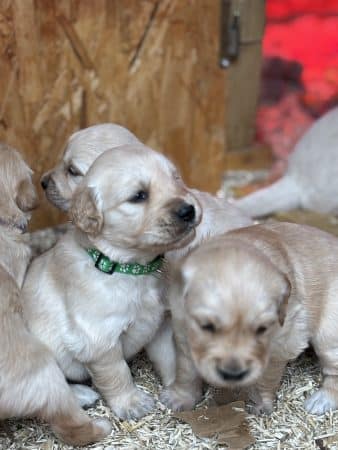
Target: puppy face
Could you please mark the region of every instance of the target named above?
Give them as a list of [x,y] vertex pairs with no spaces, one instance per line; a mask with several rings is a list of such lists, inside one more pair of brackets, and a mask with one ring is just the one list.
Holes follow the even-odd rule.
[[98,238],[107,242],[111,245],[125,249],[151,249],[160,252],[183,245],[191,241],[195,235],[195,228],[201,219],[201,208],[195,197],[188,191],[173,165],[166,157],[140,144],[119,147],[107,151],[98,158],[91,167],[83,181],[74,195],[70,212],[71,217],[75,225],[94,239]]
[[285,312],[285,301],[289,294],[289,284],[286,278],[263,256],[240,246],[223,245],[216,239],[217,245],[202,247],[186,259],[181,271],[182,293],[185,303],[187,339],[195,365],[201,376],[209,383],[221,387],[238,387],[254,383],[262,374],[268,362],[271,339],[283,320]]
[[35,189],[31,179],[32,171],[23,160],[17,151],[4,144],[0,144],[0,189],[1,193],[0,200],[0,223],[25,231],[30,217],[30,213],[37,205],[38,201]]
[[66,211],[69,209],[70,201],[75,190],[90,167],[97,157],[106,150],[117,146],[132,143],[139,143],[138,139],[126,129],[116,124],[102,124],[89,127],[73,134],[69,139],[61,162],[54,168],[50,171],[44,174],[41,179],[41,184],[49,201],[61,210]]

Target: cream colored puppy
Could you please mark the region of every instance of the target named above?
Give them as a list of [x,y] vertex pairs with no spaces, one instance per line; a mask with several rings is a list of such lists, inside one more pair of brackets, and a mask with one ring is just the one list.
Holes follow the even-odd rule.
[[258,190],[242,198],[235,200],[234,204],[253,217],[260,217],[280,211],[285,211],[298,208],[311,210],[325,214],[329,213],[338,215],[338,179],[336,175],[336,168],[338,164],[338,133],[337,129],[338,117],[338,108],[335,107],[313,123],[297,143],[293,151],[288,158],[288,167],[284,175],[270,186]]
[[93,162],[104,151],[114,147],[129,144],[136,144],[140,142],[130,131],[123,127],[116,124],[108,123],[104,123],[83,129],[71,135],[66,146],[62,159],[57,166],[42,176],[41,180],[41,184],[45,192],[47,199],[58,208],[64,211],[69,209],[71,199],[74,191]]
[[[42,177],[41,183],[45,190],[47,198],[56,206],[64,210],[68,210],[74,191],[98,156],[105,152],[109,148],[113,148],[120,144],[139,143],[138,139],[126,129],[115,124],[99,124],[79,131],[71,136],[69,140],[61,162],[57,166]],[[223,233],[232,229],[250,225],[252,221],[246,214],[225,200],[217,198],[205,192],[191,190],[192,194],[197,198],[203,209],[203,215],[201,223],[197,226],[195,238],[186,246],[166,253],[166,258],[171,264],[188,253],[192,249],[211,236]],[[162,384],[167,385],[173,381],[175,372],[175,357],[170,318],[167,317],[152,341],[147,347],[147,351],[153,362],[157,371],[161,374]],[[82,390],[83,403],[90,403],[97,398],[84,386]]]
[[[188,243],[195,237],[195,229],[201,218],[200,205],[186,188],[173,165],[162,155],[140,144],[119,147],[105,152],[94,162],[73,196],[70,212],[75,228],[62,237],[53,249],[34,260],[28,272],[23,291],[26,319],[32,332],[38,336],[53,352],[64,373],[69,379],[81,381],[90,373],[95,385],[114,412],[121,418],[141,417],[153,407],[153,398],[134,385],[126,360],[137,353],[151,341],[159,329],[164,317],[164,289],[166,284],[158,272],[161,268],[161,253]],[[162,352],[149,353],[156,365],[162,366],[156,359],[165,359],[169,356]]]
[[[42,176],[41,183],[48,199],[55,206],[65,211],[69,209],[71,199],[75,190],[97,157],[109,149],[126,144],[141,143],[128,129],[115,124],[104,123],[86,128],[75,133],[70,137],[61,161],[57,166]],[[208,193],[195,190],[190,190],[202,206],[203,212],[203,218],[196,230],[195,239],[186,247],[167,253],[166,258],[171,262],[176,261],[185,255],[200,243],[211,236],[217,235],[233,229],[253,224],[252,220],[238,208],[225,200],[215,197]]]
[[109,434],[111,427],[107,420],[91,420],[78,405],[77,401],[69,387],[51,352],[26,329],[22,315],[22,306],[19,299],[20,291],[30,257],[30,250],[22,233],[30,217],[30,211],[36,206],[37,200],[36,193],[31,180],[31,171],[16,151],[1,143],[0,148],[0,188],[1,192],[0,209],[0,339],[0,420],[12,417],[38,417],[49,422],[53,430],[61,439],[70,444],[82,445],[99,440]]
[[255,385],[258,411],[271,412],[275,391],[279,385],[284,368],[288,361],[296,358],[311,342],[320,360],[324,379],[322,387],[306,401],[305,408],[309,413],[320,414],[338,407],[338,329],[337,325],[338,309],[338,241],[335,237],[311,227],[285,223],[276,223],[254,226],[231,232],[202,245],[188,256],[177,273],[170,296],[178,355],[176,380],[162,395],[162,400],[173,409],[191,409],[201,397],[201,382],[202,378],[210,384],[230,389]]

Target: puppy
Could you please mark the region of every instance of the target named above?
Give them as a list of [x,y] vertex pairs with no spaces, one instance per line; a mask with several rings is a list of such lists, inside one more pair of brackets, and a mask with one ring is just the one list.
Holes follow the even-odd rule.
[[[117,416],[124,418],[137,418],[147,413],[153,406],[153,399],[134,385],[126,360],[136,354],[152,340],[163,321],[165,282],[157,271],[161,269],[161,255],[166,251],[189,243],[195,237],[195,229],[201,218],[201,208],[197,201],[184,185],[175,168],[166,158],[141,144],[118,147],[107,151],[97,158],[74,193],[70,213],[75,228],[66,233],[50,251],[35,259],[29,269],[23,289],[24,311],[30,330],[50,348],[67,378],[80,381],[90,374],[94,384]],[[166,359],[168,354],[158,352],[155,357]]]
[[275,223],[245,228],[227,233],[202,245],[188,256],[177,271],[170,296],[178,356],[176,380],[162,395],[162,400],[173,409],[190,409],[201,397],[201,380],[222,388],[240,388],[255,385],[256,411],[271,412],[275,391],[279,385],[284,368],[288,361],[296,358],[311,342],[321,362],[324,380],[321,388],[306,400],[305,407],[309,413],[320,414],[338,407],[338,329],[336,325],[338,314],[337,290],[338,286],[338,241],[335,237],[311,227],[285,223]]
[[56,167],[42,176],[41,183],[47,198],[52,204],[63,211],[68,211],[72,195],[79,183],[93,162],[102,152],[111,148],[126,144],[139,143],[139,141],[130,131],[123,127],[116,124],[104,123],[105,124],[95,125],[79,131],[71,135],[65,149],[62,160]]
[[336,175],[336,168],[338,164],[338,134],[337,130],[338,114],[338,108],[334,108],[314,123],[299,141],[288,160],[288,168],[285,174],[278,181],[267,187],[235,201],[234,204],[252,217],[259,217],[283,210],[284,211],[297,208],[309,209],[321,213],[338,213],[338,183]]
[[[128,129],[115,124],[106,123],[92,126],[74,133],[69,139],[61,162],[54,168],[42,176],[41,183],[50,202],[62,210],[67,211],[74,192],[86,173],[97,157],[109,149],[126,144],[141,143]],[[253,224],[252,219],[235,206],[225,200],[213,196],[205,192],[191,190],[192,194],[197,198],[203,209],[203,217],[201,223],[196,229],[195,239],[186,247],[166,253],[166,258],[171,262],[177,261],[184,256],[201,242],[211,236],[221,234],[232,229],[243,227]]]
[[[61,163],[42,177],[41,183],[46,193],[47,198],[56,206],[64,210],[68,210],[74,191],[98,156],[110,148],[116,147],[118,144],[139,143],[138,139],[126,129],[114,124],[100,124],[78,131],[69,140]],[[203,209],[203,215],[201,223],[197,226],[195,238],[186,246],[166,253],[166,260],[170,263],[176,262],[200,243],[211,236],[223,233],[232,229],[250,225],[252,221],[246,214],[225,200],[217,198],[205,192],[191,190],[192,194],[197,198]],[[175,374],[175,354],[170,317],[168,315],[152,340],[147,347],[147,352],[161,378],[162,382],[165,386],[173,382]],[[86,393],[84,393],[84,403],[88,403],[92,394],[87,390],[89,396],[86,401]]]
[[1,143],[0,148],[0,188],[1,192],[0,209],[0,339],[0,420],[12,417],[36,416],[49,422],[56,435],[69,444],[82,445],[99,440],[109,434],[111,427],[107,420],[91,420],[79,406],[63,375],[50,351],[27,330],[24,324],[19,296],[27,266],[30,259],[30,250],[22,233],[26,228],[30,215],[30,211],[36,206],[37,200],[36,193],[31,180],[31,171],[16,151]]

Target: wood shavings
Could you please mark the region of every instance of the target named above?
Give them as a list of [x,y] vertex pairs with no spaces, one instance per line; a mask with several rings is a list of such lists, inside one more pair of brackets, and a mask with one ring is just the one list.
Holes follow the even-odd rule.
[[[312,352],[307,352],[298,359],[287,366],[281,386],[278,392],[274,410],[271,416],[262,416],[248,415],[248,428],[257,441],[248,448],[254,450],[338,450],[337,438],[338,428],[338,410],[321,416],[307,415],[303,407],[303,402],[319,385],[321,379],[318,361]],[[100,400],[95,408],[89,409],[88,413],[92,416],[109,417],[113,427],[112,434],[101,442],[88,446],[85,450],[138,450],[142,449],[157,450],[207,450],[226,449],[225,445],[211,438],[201,438],[195,435],[189,425],[179,422],[161,403],[157,402],[155,411],[136,422],[119,421]],[[34,420],[10,420],[2,423],[0,429],[0,450],[70,450],[74,448],[63,444],[53,436],[48,425]],[[150,364],[142,354],[131,363],[132,374],[137,384],[158,398],[160,387],[159,380],[153,372]],[[35,233],[31,236],[35,254],[45,250],[54,243],[58,234],[62,234],[64,227],[53,231],[49,230]],[[207,392],[199,407],[201,411],[214,400],[212,387]]]
[[[307,415],[303,407],[303,400],[316,389],[320,380],[319,368],[316,358],[311,354],[306,354],[287,367],[274,412],[268,417],[248,415],[248,426],[257,441],[248,448],[254,450],[319,450],[338,450],[338,445],[332,440],[338,431],[338,412],[328,413],[322,416]],[[95,409],[89,409],[88,413],[92,416],[100,416],[109,417],[113,426],[112,434],[99,443],[86,447],[89,450],[115,449],[120,450],[173,450],[207,450],[226,449],[225,445],[217,443],[216,439],[206,438],[201,438],[195,435],[189,425],[181,423],[161,404],[157,402],[156,409],[150,414],[137,422],[120,421],[113,416],[108,408],[100,400]],[[64,445],[53,436],[48,425],[32,420],[19,421],[15,420],[5,421],[0,431],[0,450],[70,450],[74,447]],[[132,364],[132,373],[137,383],[151,392],[157,400],[160,389],[159,381],[152,371],[149,362],[141,355]],[[204,408],[211,398],[210,390],[206,398],[198,408]],[[302,391],[305,386],[311,386],[310,390],[304,391],[298,399],[294,392]]]

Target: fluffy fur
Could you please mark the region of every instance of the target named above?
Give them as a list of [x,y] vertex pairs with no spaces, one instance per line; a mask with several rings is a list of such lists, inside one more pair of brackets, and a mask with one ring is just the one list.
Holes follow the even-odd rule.
[[123,127],[116,124],[104,123],[83,129],[71,135],[68,141],[61,160],[54,168],[43,175],[41,179],[41,184],[45,191],[46,196],[51,203],[58,208],[64,211],[68,211],[72,194],[95,159],[106,150],[119,146],[127,144],[139,143],[139,141],[130,131]]
[[[126,144],[140,143],[138,139],[127,129],[115,124],[106,123],[92,126],[74,133],[69,139],[62,159],[57,166],[42,176],[41,181],[44,187],[47,198],[57,207],[64,210],[68,210],[74,191],[98,156],[109,149]],[[208,193],[195,190],[191,190],[192,194],[197,198],[203,209],[203,218],[196,230],[196,237],[189,245],[177,250],[168,252],[166,256],[170,262],[176,261],[185,255],[200,243],[211,236],[217,235],[233,229],[249,225],[253,223],[249,217],[238,208],[225,200],[215,197]]]
[[278,387],[284,368],[288,361],[297,357],[311,342],[321,362],[324,380],[322,387],[305,402],[308,413],[319,414],[338,407],[338,330],[337,326],[338,310],[337,292],[338,284],[338,239],[314,228],[289,223],[276,223],[254,226],[231,232],[209,241],[188,256],[177,271],[170,295],[170,302],[177,345],[177,370],[175,382],[162,393],[162,400],[173,409],[191,409],[201,396],[201,383],[202,379],[213,385],[225,388],[249,387],[256,400],[256,411],[271,412],[275,391]]
[[160,275],[135,276],[116,273],[109,275],[96,269],[93,262],[87,253],[86,248],[96,248],[112,260],[121,263],[136,262],[144,264],[166,251],[189,243],[195,237],[195,229],[201,218],[201,208],[194,196],[187,190],[173,165],[162,155],[140,144],[120,147],[104,152],[93,164],[73,195],[70,215],[75,226],[48,252],[34,260],[28,272],[23,291],[25,316],[31,331],[51,349],[64,373],[70,379],[80,381],[91,375],[93,382],[114,412],[121,418],[141,417],[153,407],[153,398],[135,386],[126,361],[149,344],[149,355],[156,367],[163,367],[162,376],[167,378],[168,353],[163,351],[161,345],[150,345],[156,334],[160,343],[167,338],[168,330],[164,318],[165,305],[164,296],[165,282]]
[[321,213],[338,213],[338,183],[336,173],[336,168],[338,164],[338,132],[337,128],[338,118],[338,108],[335,108],[314,123],[297,144],[288,161],[288,168],[284,176],[269,187],[257,191],[234,202],[234,204],[252,217],[264,216],[278,211],[299,208],[309,209]]
[[81,445],[96,441],[109,434],[111,427],[107,420],[91,420],[78,405],[77,401],[49,350],[26,329],[22,315],[22,306],[20,300],[20,291],[30,256],[30,250],[22,233],[30,217],[30,212],[37,204],[36,193],[31,180],[31,171],[15,150],[0,144],[0,188],[1,192],[0,217],[0,316],[0,418],[35,416],[47,421],[51,424],[53,430],[61,439],[70,444]]
[[[56,206],[62,209],[68,209],[72,197],[76,188],[98,156],[104,153],[107,149],[116,147],[117,143],[139,142],[136,137],[124,128],[113,124],[103,124],[87,128],[76,133],[70,138],[61,162],[53,169],[42,177],[42,182],[45,186],[47,198]],[[217,198],[205,192],[191,190],[192,194],[197,198],[203,209],[203,216],[201,222],[196,228],[195,238],[187,245],[167,252],[165,256],[169,263],[175,262],[187,254],[192,249],[211,236],[223,233],[232,229],[250,225],[252,221],[246,214],[225,200]],[[170,317],[167,317],[164,323],[147,347],[148,353],[154,363],[157,370],[161,375],[162,381],[166,386],[173,381],[175,372],[175,358]],[[86,403],[90,402],[92,394],[87,388],[88,397]],[[166,355],[166,358],[160,357],[156,355]],[[72,174],[68,171],[72,167]],[[74,168],[76,175],[73,176]],[[123,148],[128,149],[128,145]]]

